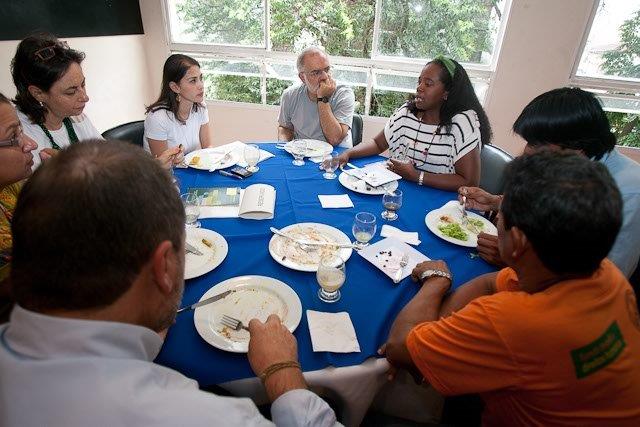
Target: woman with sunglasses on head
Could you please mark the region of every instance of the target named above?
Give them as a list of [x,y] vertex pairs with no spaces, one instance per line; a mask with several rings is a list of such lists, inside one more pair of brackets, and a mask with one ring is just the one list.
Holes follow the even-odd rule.
[[39,33],[28,37],[21,41],[11,64],[12,77],[18,93],[14,100],[24,132],[39,145],[35,152],[38,156],[34,156],[34,166],[38,165],[41,160],[55,154],[57,150],[86,139],[103,138],[83,111],[88,99],[81,64],[85,57],[84,53],[74,50],[51,34]]
[[380,154],[388,149],[391,155],[387,168],[398,174],[404,179],[444,190],[456,190],[461,186],[478,185],[480,177],[480,151],[482,144],[490,143],[491,131],[489,121],[475,93],[466,71],[459,63],[447,57],[439,56],[426,64],[419,77],[415,97],[397,110],[390,118],[382,131],[371,141],[359,144],[341,155],[341,163],[347,163],[349,159]]
[[[188,56],[180,54],[172,54],[166,61],[163,68],[162,86],[159,98],[147,108],[147,115],[144,125],[144,147],[157,157],[165,154],[167,149],[174,150],[181,146],[184,154],[192,151],[210,146],[209,120],[208,111],[204,103],[204,84],[199,62]],[[174,158],[174,164],[182,161],[181,153]]]
[[11,222],[18,195],[22,185],[22,181],[30,175],[33,162],[32,152],[37,146],[34,141],[23,133],[21,125],[15,110],[10,101],[0,92],[0,323],[6,322],[11,306],[9,295],[8,280],[12,245]]

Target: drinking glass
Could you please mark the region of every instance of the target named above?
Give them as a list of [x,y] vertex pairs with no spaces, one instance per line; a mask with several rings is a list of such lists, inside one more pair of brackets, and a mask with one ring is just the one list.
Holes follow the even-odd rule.
[[305,164],[304,159],[307,149],[307,142],[304,140],[293,140],[291,146],[291,152],[294,158],[292,164],[296,166],[301,166]]
[[194,193],[186,193],[181,195],[181,199],[184,206],[185,212],[185,222],[186,227],[191,228],[197,228],[201,226],[200,222],[196,220],[198,220],[200,212],[200,200],[198,196]]
[[316,276],[320,287],[318,294],[319,299],[325,302],[330,303],[336,302],[340,299],[341,295],[339,290],[345,282],[346,275],[345,264],[344,260],[336,252],[326,254],[321,257]]
[[259,161],[260,157],[260,150],[258,146],[254,144],[247,144],[244,149],[244,159],[247,164],[247,171],[254,173],[260,169],[256,166]]
[[399,210],[402,205],[402,196],[403,194],[401,190],[397,189],[391,192],[387,192],[383,195],[382,200],[384,210],[381,215],[385,220],[392,221],[396,220],[398,217],[397,210]]
[[337,175],[334,173],[337,169],[339,165],[338,155],[329,154],[323,161],[325,173],[322,175],[326,179],[335,179]]
[[356,240],[354,243],[357,247],[354,249],[358,250],[366,247],[375,234],[377,229],[376,218],[374,214],[367,212],[360,212],[356,214],[352,228],[352,232]]

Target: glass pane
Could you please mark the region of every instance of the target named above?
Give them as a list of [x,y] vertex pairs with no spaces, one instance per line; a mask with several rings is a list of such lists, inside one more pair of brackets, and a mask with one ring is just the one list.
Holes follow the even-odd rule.
[[272,78],[267,78],[266,82],[267,96],[266,103],[269,105],[279,105],[282,93],[286,89],[295,83],[294,81],[290,80],[283,80]]
[[370,113],[371,116],[390,117],[396,109],[398,109],[402,104],[408,100],[411,95],[411,93],[375,89],[372,93]]
[[263,0],[227,0],[223,2],[216,0],[168,0],[169,10],[169,15],[171,22],[171,34],[173,41],[185,43],[203,43],[226,44],[249,46],[265,46],[264,35],[264,11]]
[[640,148],[640,114],[634,114],[619,112],[606,111],[613,132],[616,136],[618,145]]
[[624,1],[601,1],[591,28],[587,42],[585,46],[577,72],[578,76],[593,77],[623,78],[640,80],[640,0],[626,0]]
[[486,64],[490,63],[504,9],[505,1],[467,0],[382,0],[379,41],[377,51],[379,55],[418,58],[432,58],[439,54],[445,54],[459,61]]
[[238,61],[225,61],[205,59],[198,58],[203,72],[206,88],[206,98],[210,99],[254,103],[261,103],[260,80],[260,68],[258,64]]
[[375,5],[375,0],[326,0],[322,2],[311,2],[300,0],[270,0],[270,34],[273,51],[297,52],[308,46],[315,45],[323,46],[330,55],[369,58],[371,53],[371,43],[373,36]]

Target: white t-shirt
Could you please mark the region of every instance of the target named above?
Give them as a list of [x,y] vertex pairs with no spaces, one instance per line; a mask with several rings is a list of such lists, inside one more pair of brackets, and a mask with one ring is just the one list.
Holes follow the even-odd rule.
[[396,111],[389,119],[384,128],[384,133],[393,158],[404,159],[406,152],[406,158],[414,161],[416,168],[425,172],[441,174],[455,174],[455,163],[475,148],[480,146],[481,138],[479,121],[476,112],[472,110],[467,110],[452,116],[452,125],[449,131],[443,126],[437,131],[438,126],[424,123],[408,110],[406,103]]
[[176,119],[174,114],[170,110],[161,109],[148,113],[144,123],[144,149],[150,152],[148,139],[163,141],[167,140],[167,148],[171,148],[182,144],[185,153],[187,153],[202,148],[200,142],[200,130],[201,126],[209,122],[208,110],[205,106],[199,105],[197,111],[191,111],[185,125]]
[[[17,110],[17,114],[24,132],[28,136],[36,142],[38,146],[32,153],[34,163],[31,169],[35,170],[39,166],[41,162],[39,154],[44,148],[52,148],[51,142],[39,125],[35,124],[21,111]],[[74,131],[80,141],[91,139],[104,139],[84,113],[82,115],[70,117]],[[49,130],[50,134],[57,145],[61,148],[66,147],[70,145],[70,139],[64,124],[57,130]]]

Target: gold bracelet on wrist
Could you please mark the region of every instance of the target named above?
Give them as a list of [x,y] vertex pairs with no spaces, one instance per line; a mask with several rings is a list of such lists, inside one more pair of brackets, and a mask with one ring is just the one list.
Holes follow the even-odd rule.
[[290,368],[296,368],[301,370],[301,365],[296,361],[287,361],[275,363],[266,368],[259,376],[263,384],[264,384],[269,377],[276,372],[283,369]]

